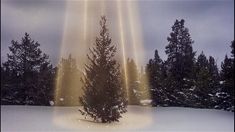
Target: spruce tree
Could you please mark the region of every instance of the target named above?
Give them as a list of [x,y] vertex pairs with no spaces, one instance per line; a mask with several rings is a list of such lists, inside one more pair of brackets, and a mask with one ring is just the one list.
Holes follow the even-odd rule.
[[99,35],[96,39],[94,46],[90,51],[90,55],[87,55],[90,63],[85,65],[85,75],[82,80],[83,84],[84,95],[79,99],[82,105],[84,110],[78,110],[83,114],[88,115],[96,121],[101,121],[102,123],[118,121],[120,117],[121,119],[121,114],[127,112],[126,108],[127,102],[125,89],[121,85],[121,78],[119,66],[118,62],[114,58],[116,51],[116,47],[111,43],[111,39],[109,35],[106,23],[106,18],[101,16],[100,27],[101,25],[101,30]]
[[174,100],[174,103],[171,105],[176,105],[187,106],[188,104],[187,95],[188,91],[193,85],[193,81],[192,77],[194,61],[195,52],[194,52],[192,47],[193,41],[190,36],[189,31],[184,25],[185,21],[183,19],[179,21],[177,19],[172,27],[172,31],[167,39],[169,43],[166,47],[166,51],[165,51],[168,56],[167,61],[168,80],[166,80],[170,83],[168,88],[173,92],[170,95],[171,100]]
[[[25,33],[25,35],[22,39],[21,43],[20,43],[16,41],[12,40],[12,44],[9,48],[11,54],[7,54],[7,60],[4,64],[3,62],[3,67],[9,74],[8,85],[4,85],[10,89],[12,97],[11,97],[14,104],[20,104],[45,105],[49,105],[49,100],[45,101],[47,102],[42,101],[42,97],[49,96],[51,95],[51,92],[53,92],[52,85],[47,83],[41,83],[45,81],[40,78],[41,74],[41,70],[46,70],[47,68],[47,73],[51,75],[51,67],[52,67],[48,59],[48,55],[42,53],[41,49],[38,47],[41,45],[30,38],[29,34]],[[48,78],[43,78],[46,79]]]

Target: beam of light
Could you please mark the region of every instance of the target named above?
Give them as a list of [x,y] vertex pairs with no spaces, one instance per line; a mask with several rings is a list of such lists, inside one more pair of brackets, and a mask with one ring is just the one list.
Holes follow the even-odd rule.
[[84,24],[83,22],[84,29],[84,33],[83,38],[84,42],[86,42],[87,36],[87,18],[88,10],[87,12],[88,8],[88,0],[84,0]]
[[[132,46],[134,54],[134,59],[136,63],[138,69],[139,68],[141,67],[141,62],[145,61],[144,60],[145,53],[142,39],[141,28],[140,20],[138,16],[137,3],[136,1],[128,1],[127,4],[127,10],[128,14],[131,37]],[[149,92],[149,84],[148,77],[145,75],[143,75],[137,74],[137,78],[140,79],[141,79],[142,86],[140,88],[141,91],[145,91],[145,93],[142,98],[142,99],[151,98]]]
[[59,86],[60,84],[60,80],[59,82],[60,78],[59,77],[61,76],[62,70],[63,69],[59,68],[56,74],[56,82],[55,93],[54,102],[55,100],[55,105],[58,105],[60,92]]
[[136,31],[134,27],[134,24],[133,19],[134,21],[133,14],[133,10],[131,5],[131,1],[128,1],[127,4],[128,13],[129,23],[131,34],[131,39],[134,52],[134,59],[137,65],[138,68],[139,64],[137,54],[137,43],[136,39],[137,40],[136,36],[135,32],[136,34]]
[[[56,74],[56,78],[55,82],[56,80],[56,85],[54,90],[55,92],[54,99],[55,105],[57,105],[59,101],[59,96],[61,92],[59,88],[60,83],[60,79],[59,78],[63,72],[61,68],[59,68]],[[65,39],[64,35],[65,36],[67,32],[65,31],[68,27],[68,20],[67,22],[68,18],[68,14],[66,12],[65,16],[64,21],[63,35],[62,42],[60,50],[60,54],[59,58],[60,60],[63,56],[63,51],[64,53],[63,49],[65,48]],[[68,10],[68,2],[65,2],[65,12],[69,11]],[[59,64],[58,62],[57,66]]]
[[125,45],[124,37],[124,33],[123,28],[124,30],[123,26],[123,22],[122,9],[121,0],[117,0],[117,8],[118,14],[119,26],[120,34],[121,46],[122,50],[123,66],[124,70],[125,84],[127,91],[127,97],[129,94],[128,89],[129,91],[128,84],[128,78],[127,71],[126,60]]
[[105,14],[105,0],[102,0],[101,3],[101,16],[104,16]]
[[[79,18],[83,18],[83,8],[83,1],[79,2],[80,1],[66,1],[65,6],[65,14],[64,23],[63,34],[60,52],[59,63],[63,57],[67,59],[69,54],[71,54],[73,59],[76,59],[80,61],[76,61],[79,72],[82,73],[83,70],[81,68],[86,59],[84,53],[86,52],[86,48],[87,46],[84,41],[83,27],[79,25],[83,24],[83,19],[79,19]],[[58,67],[57,72],[55,85],[56,84],[54,92],[55,93],[54,97],[55,105],[72,105],[79,104],[79,102],[78,97],[82,95],[82,91],[79,85],[80,81],[80,76],[68,75],[67,78],[76,78],[77,80],[75,81],[71,79],[66,81],[62,77],[66,70],[64,67]],[[65,100],[64,97],[68,97],[70,99]],[[63,84],[65,83],[69,84],[66,86]],[[63,101],[60,100],[62,99]]]
[[[127,57],[130,53],[134,55],[134,59],[138,67],[140,67],[140,65],[143,61],[144,50],[142,42],[142,38],[138,16],[138,13],[136,9],[137,6],[129,1],[125,2],[121,0],[116,1],[115,8],[108,8],[113,4],[108,2],[104,0],[97,2],[90,2],[89,0],[75,1],[77,2],[68,0],[66,3],[66,11],[65,16],[63,37],[62,42],[60,54],[60,58],[65,58],[71,53],[73,58],[77,58],[77,65],[81,73],[84,71],[84,65],[87,61],[86,54],[88,53],[88,49],[92,44],[95,37],[99,31],[99,27],[97,24],[99,21],[101,15],[110,15],[112,19],[110,19],[111,23],[116,20],[115,17],[117,18],[118,25],[113,25],[111,29],[111,33],[115,36],[112,36],[114,41],[120,42],[120,53],[118,57],[121,57],[124,73],[124,80],[128,98],[129,96],[129,87],[128,82],[129,80],[127,64]],[[77,97],[81,96],[83,92],[81,88],[70,88],[62,86],[64,80],[60,78],[64,72],[65,69],[59,67],[57,74],[56,86],[55,91],[55,103],[61,104],[61,97],[69,95],[75,96],[75,93]],[[143,77],[138,74],[138,78],[142,78],[142,81],[147,89],[147,77]],[[81,78],[77,78],[77,82],[71,81],[70,86],[74,87],[78,81],[79,83]],[[130,38],[124,37],[129,34],[127,34],[130,30]],[[148,93],[145,97],[149,97]],[[130,42],[128,46],[129,39],[131,43]],[[129,28],[126,24],[128,25],[129,22]],[[115,31],[119,30],[118,33]],[[128,14],[123,14],[126,12]],[[125,52],[128,50],[130,52]],[[77,103],[79,102],[77,99]]]

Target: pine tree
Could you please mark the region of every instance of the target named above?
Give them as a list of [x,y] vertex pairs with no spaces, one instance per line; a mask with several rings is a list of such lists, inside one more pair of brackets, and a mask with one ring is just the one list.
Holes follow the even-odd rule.
[[233,72],[232,77],[232,83],[233,81],[232,86],[230,90],[231,100],[231,102],[232,106],[230,107],[232,107],[231,110],[232,111],[234,112],[234,102],[235,98],[234,93],[234,85],[235,79],[234,81],[235,76],[235,72],[234,68],[235,62],[235,58],[234,60],[235,55],[233,54],[235,54],[234,50],[235,46],[234,43],[234,39],[231,43],[231,46],[230,46],[232,49],[231,54],[232,54],[231,58],[232,56],[231,60],[232,58],[232,74]]
[[78,110],[83,114],[88,115],[96,121],[100,121],[103,123],[117,121],[121,118],[121,114],[126,112],[126,108],[127,102],[125,89],[121,85],[121,79],[119,65],[114,58],[116,51],[116,47],[111,44],[111,38],[110,38],[106,24],[106,17],[101,17],[100,25],[101,27],[100,35],[96,39],[94,47],[90,51],[91,54],[87,56],[90,62],[90,63],[86,65],[85,70],[85,75],[83,81],[83,85],[84,95],[79,99],[83,107],[84,111]]
[[208,94],[210,93],[209,84],[210,78],[209,67],[208,69],[209,64],[208,60],[204,54],[203,51],[198,57],[196,64],[196,72],[195,85],[195,89],[193,91],[194,100],[196,100],[195,104],[196,106],[194,107],[207,108],[209,102],[210,96]]
[[[41,95],[43,94],[45,96],[50,96],[53,89],[48,85],[44,85],[40,79],[40,71],[42,70],[42,66],[45,69],[51,69],[51,67],[50,63],[48,59],[48,55],[42,53],[41,49],[38,47],[41,45],[30,38],[29,34],[25,33],[25,35],[22,39],[21,43],[20,43],[16,41],[12,40],[12,44],[9,48],[11,54],[7,54],[7,61],[3,64],[3,68],[6,69],[10,76],[8,82],[6,86],[10,89],[13,103],[16,104],[22,104],[45,105],[49,105],[49,101],[48,99],[47,104],[42,104],[41,99]],[[50,74],[50,71],[47,72]]]
[[215,60],[212,56],[209,56],[209,61],[203,52],[198,56],[197,61],[195,64],[194,70],[195,78],[195,86],[192,90],[192,99],[191,97],[193,107],[208,108],[214,108],[214,107],[216,104],[217,99],[216,98],[216,94],[219,90],[219,75],[217,66]]
[[170,99],[174,99],[172,98],[173,90],[168,88],[171,87],[171,83],[167,82],[172,79],[171,78],[171,77],[168,76],[169,72],[168,74],[167,65],[167,61],[163,61],[161,68],[161,76],[162,80],[161,78],[162,83],[161,81],[162,89],[161,87],[162,91],[162,99],[163,103],[162,101],[163,106],[168,106],[174,104],[174,101],[176,100],[172,100]]
[[151,93],[152,101],[153,106],[162,105],[164,105],[164,100],[166,99],[165,92],[163,86],[163,82],[165,77],[164,76],[163,68],[162,64],[163,62],[159,56],[157,50],[155,50],[155,52],[154,59],[150,59],[149,62],[146,67],[147,72],[149,80],[150,89]]
[[15,71],[16,70],[10,70],[9,67],[3,65],[1,68],[1,104],[9,105],[14,104],[19,104],[19,102],[15,99],[15,95],[16,95],[18,91],[17,92],[16,88],[19,87],[19,79]]
[[127,70],[128,74],[127,72],[128,80],[128,104],[134,105],[138,105],[140,103],[139,99],[140,97],[139,92],[140,82],[138,76],[139,76],[138,73],[137,67],[133,59],[129,59],[128,57],[127,64]]
[[234,73],[233,64],[234,66],[232,59],[230,58],[226,55],[224,60],[221,65],[221,70],[220,77],[221,75],[222,88],[221,92],[219,96],[220,97],[220,101],[219,104],[220,108],[227,110],[231,110],[234,111]]
[[[231,70],[232,68],[232,74],[233,72],[231,79],[232,77],[232,81],[233,83],[231,84],[232,86],[230,90],[230,93],[233,99],[234,102],[235,97],[234,99],[234,80],[235,74],[234,76],[235,72],[234,74],[235,70],[234,72],[235,59],[233,58],[235,57],[234,53],[235,55],[234,50],[234,39],[231,43],[231,46],[230,46],[232,50],[231,52],[232,56],[231,54],[232,66]],[[234,103],[233,104],[234,106]]]
[[193,86],[193,81],[192,77],[194,61],[195,52],[193,52],[193,48],[192,47],[193,41],[190,36],[189,31],[184,25],[185,21],[183,19],[179,21],[177,19],[172,27],[172,31],[167,39],[169,43],[166,47],[166,51],[165,51],[168,56],[167,61],[167,66],[168,80],[166,80],[170,83],[168,88],[172,91],[171,95],[169,97],[175,102],[171,105],[181,105],[186,106],[188,105],[187,98],[187,93],[189,89]]
[[218,109],[222,109],[235,112],[234,111],[234,98],[235,100],[234,93],[234,41],[233,39],[230,46],[232,50],[231,53],[231,58],[230,58],[226,55],[224,60],[221,64],[221,70],[219,74],[220,74],[220,86],[221,88],[217,91],[216,96],[216,104],[215,108]]
[[40,68],[38,75],[38,82],[37,82],[39,87],[37,89],[40,91],[37,94],[37,104],[44,105],[50,105],[49,101],[53,101],[54,95],[55,80],[56,76],[55,68],[53,68],[53,66],[48,62],[41,65]]
[[76,62],[76,60],[72,57],[71,53],[67,59],[63,58],[61,60],[58,66],[58,69],[61,71],[58,71],[57,75],[58,89],[60,89],[60,90],[57,96],[58,96],[57,98],[59,99],[57,103],[56,101],[56,105],[64,105],[69,106],[74,105],[78,105],[78,102],[79,94],[77,94],[82,92],[78,90],[81,89],[81,83],[76,79],[81,78],[82,74],[83,73],[79,72]]
[[3,68],[1,64],[1,104],[4,104],[2,105],[6,104],[10,104],[11,102],[10,98],[9,100],[10,93],[10,89],[6,86],[8,78],[8,74],[4,68]]
[[234,56],[235,52],[234,51],[235,46],[234,43],[234,39],[231,43],[231,46],[229,46],[233,49],[232,50],[231,52],[233,61],[234,61],[235,54]]
[[211,56],[209,56],[209,61],[208,65],[209,75],[210,76],[209,79],[209,84],[208,88],[211,89],[208,91],[211,91],[207,94],[210,96],[210,101],[208,105],[209,108],[214,108],[216,104],[217,99],[216,94],[220,89],[219,78],[219,73],[217,65],[214,58]]
[[147,73],[147,68],[142,66],[141,65],[141,69],[139,75],[139,81],[140,79],[139,88],[140,98],[140,102],[141,104],[141,100],[150,100],[151,98],[151,96],[149,92],[150,88],[149,90],[148,78],[149,80]]

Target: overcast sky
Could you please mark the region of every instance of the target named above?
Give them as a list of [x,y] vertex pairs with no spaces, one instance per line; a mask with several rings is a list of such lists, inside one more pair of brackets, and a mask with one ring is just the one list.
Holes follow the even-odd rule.
[[[203,50],[206,55],[214,56],[219,65],[226,54],[230,55],[230,44],[234,37],[234,0],[188,0],[166,0],[168,1],[160,0],[138,1],[139,8],[138,9],[142,31],[144,48],[146,54],[145,61],[146,62],[153,57],[154,50],[158,49],[161,58],[165,60],[166,58],[165,51],[165,47],[167,44],[167,37],[171,31],[171,27],[176,19],[185,19],[185,26],[188,27],[192,38],[195,42],[193,45],[194,50],[197,51],[197,55]],[[16,40],[20,40],[24,33],[28,32],[34,40],[39,41],[43,52],[49,54],[51,62],[55,65],[59,59],[60,47],[62,42],[64,29],[64,21],[66,12],[65,8],[67,3],[62,0],[1,0],[1,59],[6,61],[6,55],[9,51],[8,48],[12,39]]]

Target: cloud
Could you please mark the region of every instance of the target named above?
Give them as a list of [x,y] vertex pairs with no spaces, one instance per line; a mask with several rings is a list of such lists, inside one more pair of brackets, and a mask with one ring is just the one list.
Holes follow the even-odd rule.
[[149,2],[141,2],[140,7],[140,11],[142,18],[144,37],[146,49],[149,52],[148,57],[153,56],[155,49],[158,49],[160,56],[164,59],[168,58],[165,54],[165,47],[168,43],[166,39],[169,35],[171,31],[171,27],[176,19],[185,19],[186,21],[185,26],[188,27],[192,38],[195,42],[193,45],[194,50],[198,51],[198,55],[203,50],[207,56],[211,55],[218,59],[219,64],[223,59],[225,54],[230,54],[230,43],[233,39],[234,33],[234,12],[233,14],[234,7],[233,1],[173,1],[151,1]]
[[[206,55],[214,56],[220,64],[226,54],[230,55],[230,43],[234,38],[234,12],[233,14],[234,6],[234,0],[228,0],[224,1],[220,0],[214,1],[210,0],[204,1],[182,0],[182,1],[177,0],[171,1],[173,0],[165,1],[160,0],[142,1],[138,1],[139,6],[138,10],[144,43],[144,50],[147,55],[143,64],[147,63],[148,59],[152,58],[155,49],[158,49],[160,55],[163,59],[167,58],[165,51],[165,46],[168,44],[167,39],[171,31],[171,27],[176,19],[185,19],[186,21],[185,26],[188,27],[192,38],[195,42],[193,45],[194,50],[199,54],[203,50]],[[39,41],[44,52],[50,55],[50,58],[54,65],[58,61],[63,37],[65,22],[66,2],[63,0],[58,1],[56,0],[39,0],[35,1],[29,0],[1,0],[1,8],[1,58],[5,61],[11,39],[20,40],[24,33],[24,32],[28,32],[34,40]],[[115,44],[117,43],[119,38],[118,23],[116,8],[116,2],[106,1],[107,5],[106,9],[108,18],[109,28]],[[92,24],[89,28],[95,28],[94,31],[97,32],[98,28],[98,17],[91,14],[89,14],[89,20]],[[97,9],[100,1],[90,1],[96,10]],[[125,21],[128,21],[127,11],[123,9]],[[130,38],[130,31],[126,30],[125,33],[125,38]],[[75,5],[81,3],[81,1],[73,1]],[[128,29],[128,22],[125,22],[125,29]],[[78,14],[80,16],[82,12],[70,12]],[[80,17],[77,17],[78,21],[79,21]],[[126,43],[130,43],[129,39]]]
[[50,55],[50,58],[54,64],[58,59],[57,55],[60,47],[63,30],[64,14],[64,2],[42,1],[37,1],[33,2],[28,0],[16,1],[11,0],[7,1],[5,0],[2,2],[1,17],[1,57],[4,61],[6,58],[6,53],[8,53],[8,48],[12,39],[20,41],[25,32],[28,32],[34,40],[39,42],[43,51],[44,52]]

